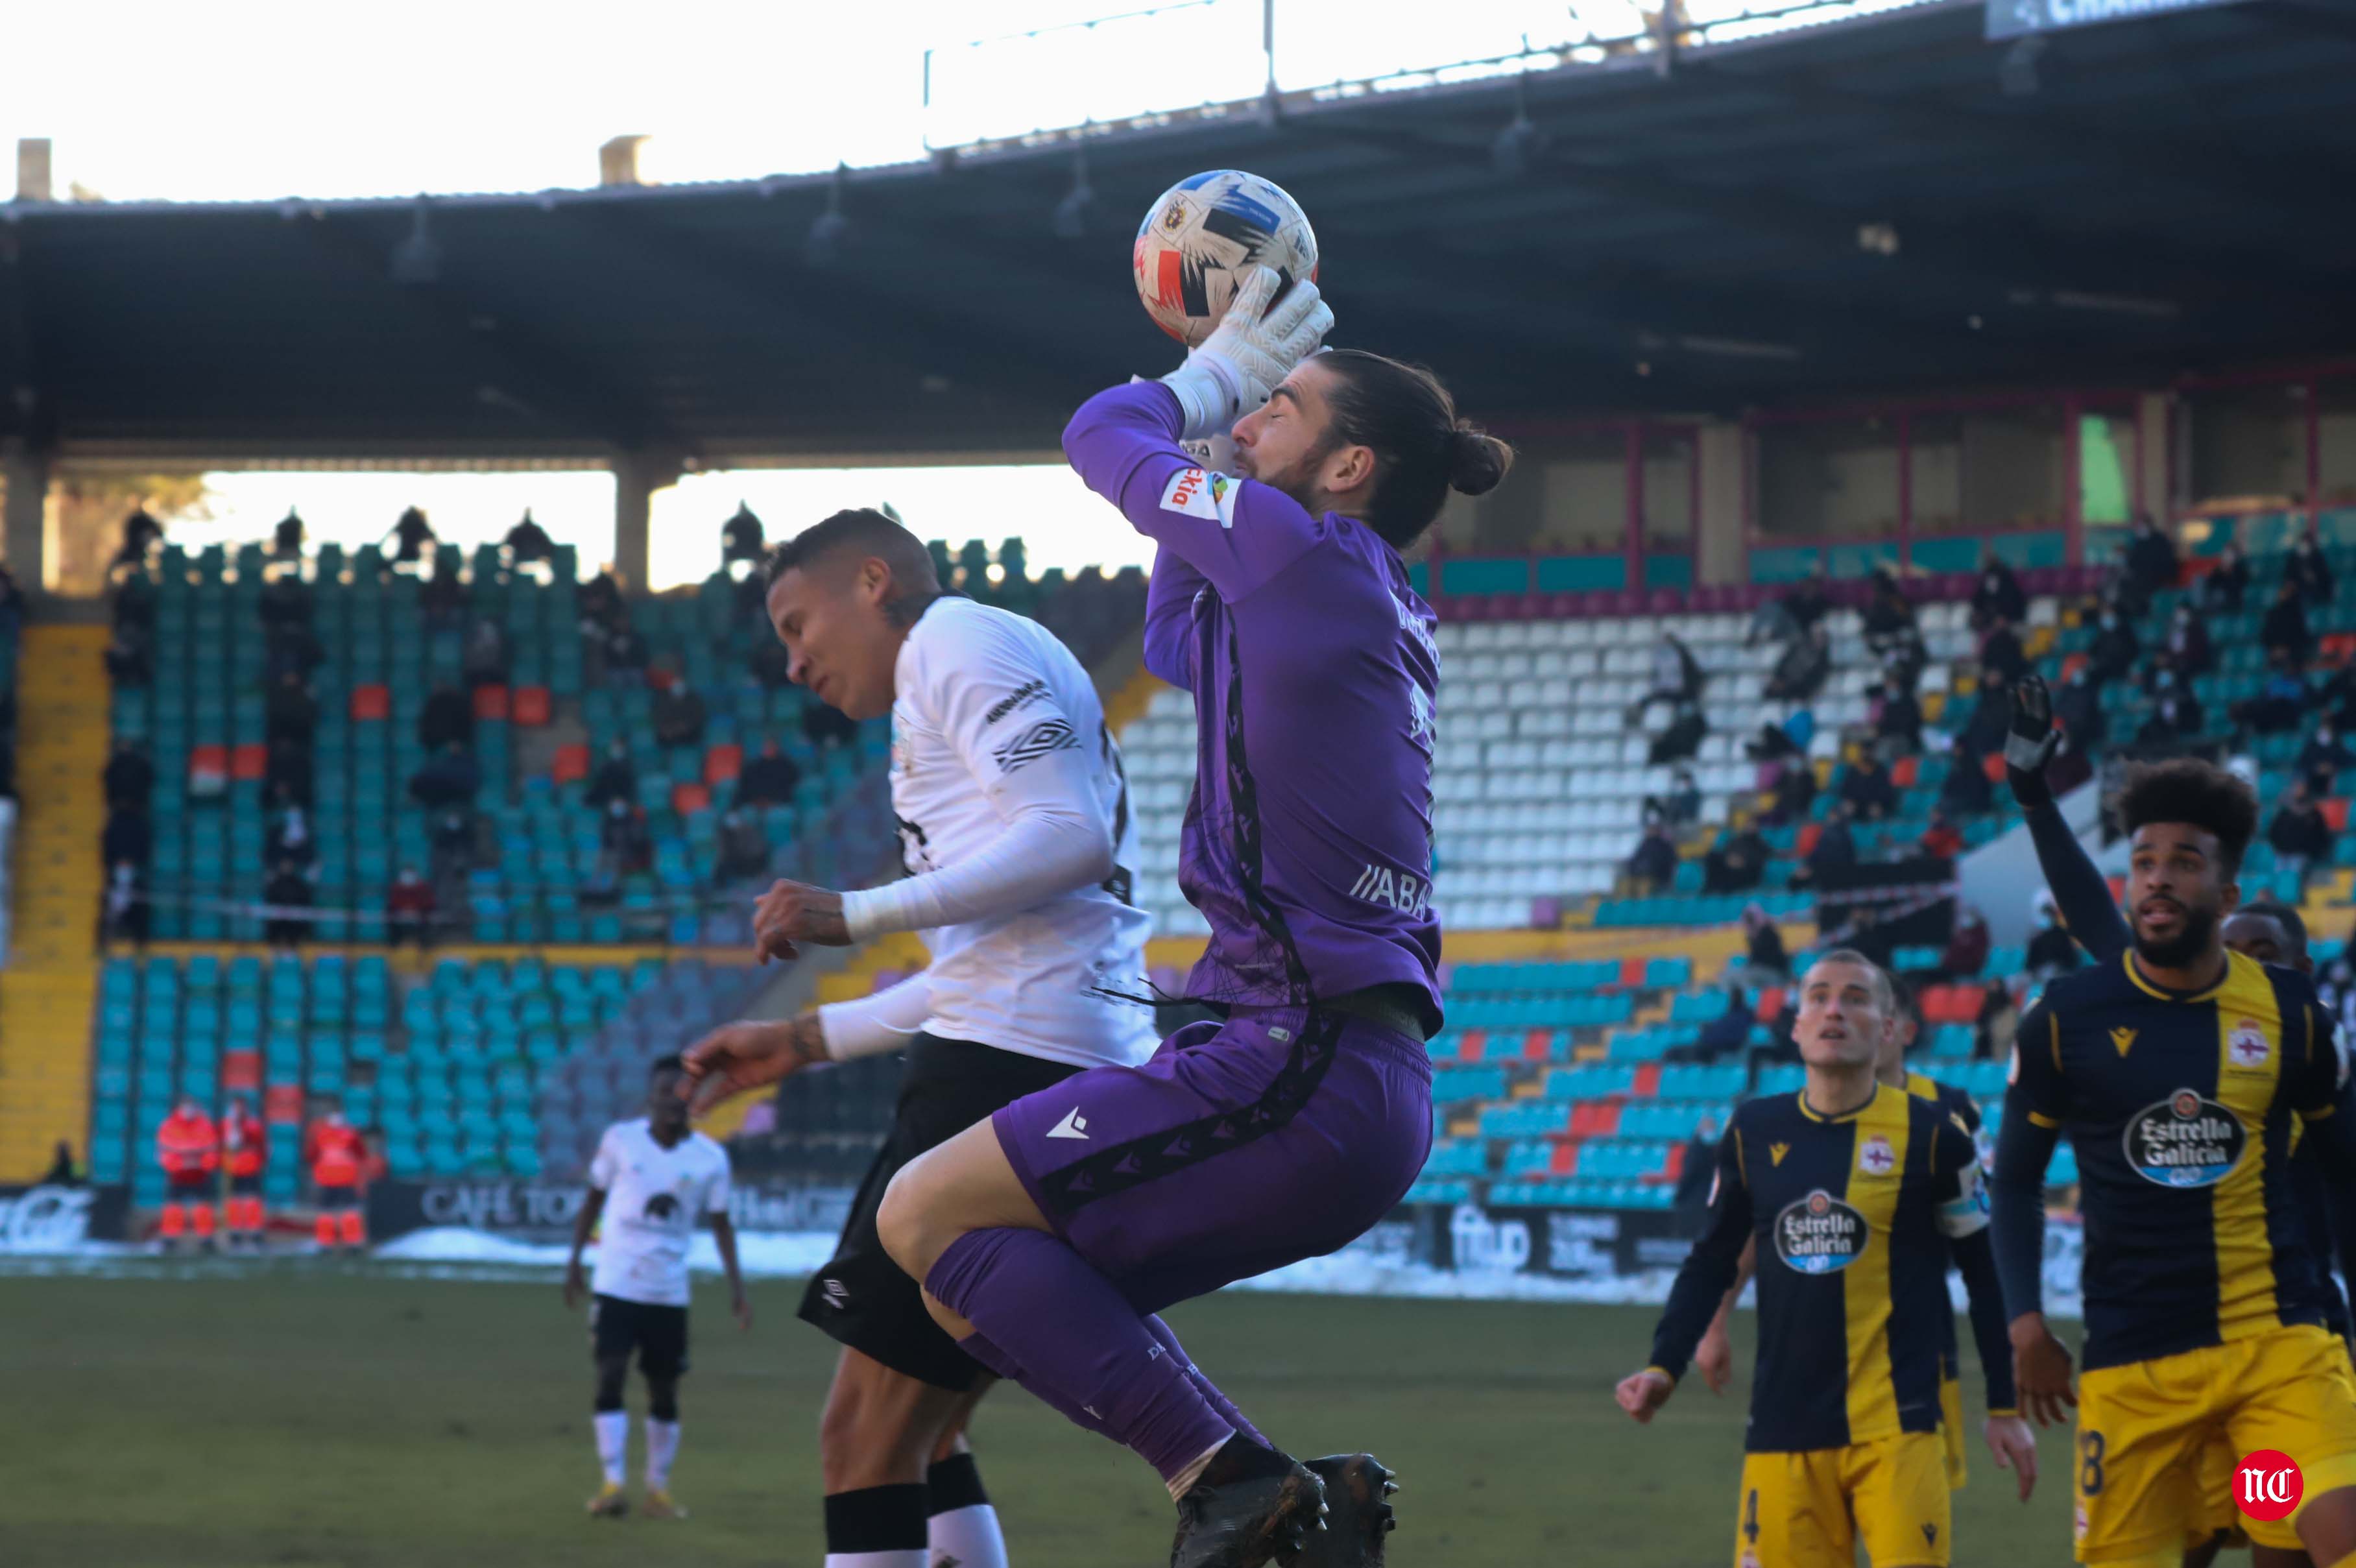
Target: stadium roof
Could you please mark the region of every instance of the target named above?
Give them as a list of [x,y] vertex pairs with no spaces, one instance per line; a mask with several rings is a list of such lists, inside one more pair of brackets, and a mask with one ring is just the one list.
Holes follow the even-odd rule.
[[[599,459],[623,449],[681,455],[692,465],[819,455],[1041,450],[1087,391],[1173,358],[1130,296],[1127,255],[1135,217],[1174,178],[1205,166],[1249,166],[1290,188],[1315,221],[1344,340],[1430,361],[1493,417],[1656,409],[1703,412],[1954,385],[2158,381],[2186,370],[2356,349],[2356,17],[2326,0],[2274,0],[2057,34],[2024,48],[1984,43],[1979,0],[1957,0],[1708,48],[1400,91],[1294,95],[1272,116],[1242,108],[851,173],[725,184],[381,201],[0,205],[0,432],[80,456]],[[1050,217],[1075,184],[1078,144],[1096,205],[1084,239],[1057,239]],[[807,256],[813,223],[836,200],[849,227],[831,266]],[[1517,176],[1495,154],[1521,106],[1539,138]]]

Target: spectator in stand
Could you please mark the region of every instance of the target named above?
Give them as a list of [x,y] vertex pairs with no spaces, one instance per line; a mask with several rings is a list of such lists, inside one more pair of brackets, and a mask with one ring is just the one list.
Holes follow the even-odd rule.
[[438,813],[432,826],[433,877],[437,886],[436,903],[440,903],[440,886],[450,886],[454,899],[464,896],[466,878],[477,861],[477,836],[476,816],[469,806],[456,806]]
[[764,528],[760,521],[741,499],[738,510],[723,526],[723,568],[737,561],[760,562],[766,553]]
[[1715,1174],[1719,1132],[1716,1119],[1705,1115],[1697,1122],[1694,1132],[1686,1144],[1674,1203],[1678,1211],[1698,1213],[1707,1208],[1715,1190]]
[[149,908],[139,868],[127,862],[112,866],[105,890],[104,915],[105,940],[128,942],[143,948],[149,939],[150,926]]
[[301,678],[290,671],[282,675],[276,685],[272,688],[266,706],[268,737],[272,744],[286,743],[307,748],[311,745],[317,722],[317,704]]
[[1992,677],[1999,687],[2008,690],[2029,670],[2029,664],[2022,642],[2010,618],[1997,616],[1991,622],[1980,648],[1979,658],[1985,679]]
[[263,924],[264,940],[274,950],[288,953],[310,939],[313,926],[308,913],[314,901],[311,883],[293,863],[280,862],[266,885],[263,898],[272,910]]
[[1746,646],[1754,646],[1765,641],[1788,642],[1803,639],[1825,616],[1831,607],[1825,587],[1825,568],[1820,561],[1801,582],[1781,597],[1762,602],[1756,611],[1745,636]]
[[2333,853],[2335,835],[2306,781],[2294,782],[2268,829],[2268,842],[2276,852],[2277,868],[2298,878],[2302,887],[2310,865],[2329,862]]
[[1851,824],[1856,817],[1856,809],[1846,799],[1837,803],[1793,879],[1794,886],[1818,886],[1826,874],[1856,866],[1859,857]]
[[1985,634],[2000,622],[2017,625],[2027,618],[2028,597],[2012,567],[1991,548],[1985,557],[1980,577],[1970,603],[1970,625],[1973,630]]
[[463,669],[469,687],[505,685],[508,680],[509,654],[505,634],[497,621],[487,617],[478,618],[468,635],[463,657]]
[[607,635],[604,647],[605,673],[609,684],[623,687],[643,684],[651,655],[647,639],[634,625],[626,620]]
[[388,893],[386,912],[389,940],[394,948],[405,941],[413,941],[422,951],[430,944],[437,909],[437,898],[433,886],[412,865],[403,865]]
[[1900,804],[1899,792],[1880,759],[1870,753],[1861,754],[1850,764],[1840,789],[1840,800],[1853,810],[1859,820],[1876,822],[1895,813]]
[[739,807],[790,806],[802,775],[793,760],[784,755],[775,736],[765,739],[760,754],[744,765],[734,790],[734,804]]
[[756,814],[734,807],[723,814],[719,826],[714,881],[722,885],[765,876],[769,869],[770,846]]
[[2295,759],[2295,767],[2301,772],[2312,795],[2326,799],[2337,793],[2338,776],[2356,767],[2356,754],[2351,754],[2329,715],[2319,721],[2316,730]]
[[1626,864],[1627,875],[1640,889],[1652,893],[1664,892],[1673,881],[1678,864],[1676,850],[1663,824],[1654,822],[1645,827],[1643,836]]
[[289,513],[274,526],[272,553],[274,558],[282,560],[300,560],[305,541],[305,529],[303,521],[295,510],[290,509]]
[[2038,927],[2026,949],[2025,967],[2031,979],[2040,985],[2057,975],[2073,972],[2082,965],[2081,951],[2074,938],[2061,922],[2051,892],[2040,892],[2038,902]]
[[1895,674],[1885,678],[1881,692],[1874,703],[1873,736],[1876,751],[1887,761],[1918,753],[1922,748],[1922,714],[1918,700]]
[[626,744],[617,736],[609,743],[607,756],[589,782],[584,800],[594,810],[604,810],[613,801],[635,802],[637,792],[635,771]]
[[751,661],[754,675],[763,688],[769,691],[782,690],[792,684],[791,672],[791,655],[775,637],[756,638]]
[[708,722],[706,707],[701,696],[691,691],[684,678],[674,678],[667,689],[656,698],[652,707],[652,723],[659,743],[667,748],[701,746]]
[[1649,765],[1657,767],[1690,759],[1695,756],[1707,732],[1707,724],[1700,703],[1693,702],[1678,703],[1669,725],[1651,742]]
[[155,671],[154,639],[148,628],[136,622],[117,623],[102,657],[109,677],[116,686],[127,689],[145,688],[152,683]]
[[2179,602],[2171,618],[2163,646],[2178,671],[2189,679],[2209,673],[2214,664],[2213,648],[2206,627],[2189,602]]
[[427,760],[409,781],[409,794],[430,811],[444,811],[461,806],[470,807],[480,789],[482,781],[479,768],[472,755],[455,741]]
[[504,540],[508,564],[510,569],[532,563],[552,560],[555,547],[553,540],[527,510],[520,521],[510,530]]
[[624,875],[644,873],[651,865],[651,841],[643,812],[627,801],[617,799],[609,804],[600,826],[601,854],[610,859],[617,875]]
[[2142,676],[2141,684],[2146,694],[2156,699],[2185,686],[2172,654],[2166,646],[2156,650]]
[[455,568],[444,570],[437,554],[436,570],[424,579],[420,594],[421,608],[428,628],[433,630],[453,630],[462,620],[467,607],[466,588]]
[[2300,595],[2309,605],[2327,606],[2334,595],[2334,576],[2314,526],[2311,522],[2291,553],[2286,568],[2286,579],[2295,584]]
[[2087,668],[2093,683],[2098,686],[2129,676],[2141,655],[2141,641],[2128,618],[2115,605],[2105,605],[2100,615],[2097,632],[2089,650]]
[[1747,825],[1731,831],[1704,855],[1704,891],[1712,894],[1747,893],[1761,886],[1772,850],[1755,828]]
[[1787,983],[1791,977],[1790,958],[1777,924],[1762,906],[1755,902],[1746,906],[1740,918],[1746,947],[1741,983],[1759,987]]
[[2132,579],[2147,596],[2176,586],[2179,567],[2175,543],[2147,512],[2138,514],[2127,547],[2127,564]]
[[1976,692],[1974,703],[1956,739],[1966,754],[1976,760],[2002,748],[2008,725],[2010,711],[2008,692],[1987,679],[1984,672],[1976,678]]
[[265,628],[265,674],[273,682],[290,673],[305,681],[325,660],[326,650],[308,618],[278,623]]
[[2170,690],[2161,696],[2154,711],[2138,731],[2137,741],[2140,746],[2163,750],[2180,750],[2186,743],[2198,738],[2205,728],[2205,715],[2199,702],[2188,692]]
[[1680,766],[1674,770],[1671,788],[1658,803],[1662,818],[1672,828],[1687,826],[1697,822],[1701,816],[1702,798],[1691,768]]
[[1980,815],[1994,808],[1993,785],[1985,771],[1981,757],[1972,753],[1960,733],[1951,740],[1949,766],[1938,796],[1940,809],[1955,815]]
[[1954,916],[1950,937],[1940,960],[1939,977],[1942,983],[1952,983],[1978,975],[1986,968],[1993,940],[1985,916],[1975,906],[1964,905]]
[[2019,1019],[2018,1007],[2009,986],[2002,977],[1991,977],[1987,984],[1976,1021],[1973,1060],[1993,1061],[2008,1059],[2013,1047]]
[[266,633],[311,624],[313,618],[313,600],[311,591],[298,572],[279,572],[263,585],[257,602],[257,612]]
[[1786,758],[1777,764],[1772,787],[1771,820],[1779,824],[1793,823],[1804,820],[1812,809],[1818,791],[1818,783],[1813,765],[1805,757]]
[[2216,565],[2201,579],[2198,596],[2201,609],[2207,614],[2239,613],[2244,609],[2249,581],[2248,565],[2238,545],[2229,542],[2221,553]]
[[2053,699],[2055,717],[2066,734],[2069,746],[2090,757],[2097,753],[2107,735],[2107,720],[2101,707],[2099,691],[2083,664],[2074,667]]
[[626,609],[623,587],[612,565],[602,565],[599,573],[581,588],[578,600],[584,635],[594,635],[600,639],[626,624]]
[[127,737],[119,737],[102,777],[106,802],[111,811],[145,811],[150,804],[155,780],[155,768],[136,742]]
[[1832,670],[1832,660],[1829,628],[1819,621],[1786,647],[1771,673],[1762,693],[1771,701],[1807,702],[1822,690]]
[[2297,584],[2286,575],[2278,586],[2276,599],[2262,621],[2259,642],[2271,653],[2279,650],[2288,658],[2294,668],[2303,669],[2312,653],[2314,639]]
[[304,806],[284,789],[273,791],[273,809],[275,816],[265,843],[266,856],[272,863],[291,863],[307,871],[318,855]]
[[396,541],[396,550],[391,561],[395,564],[417,563],[423,559],[428,547],[437,542],[435,534],[423,510],[413,506],[404,510],[386,537]]
[[419,737],[421,746],[429,752],[438,752],[451,746],[472,746],[475,721],[472,701],[465,692],[446,682],[436,687],[424,704],[419,718]]
[[1919,853],[1929,859],[1952,860],[1963,852],[1965,837],[1942,807],[1934,807],[1924,832],[1918,842]]
[[108,573],[110,578],[121,572],[145,570],[150,552],[164,537],[163,526],[142,508],[134,510],[124,521],[122,543],[109,564]]
[[1862,630],[1868,645],[1878,652],[1888,645],[1918,632],[1915,609],[1905,595],[1894,571],[1886,565],[1877,565],[1870,574],[1869,599],[1862,615]]
[[289,740],[272,744],[268,749],[265,775],[265,788],[273,797],[282,789],[294,800],[307,806],[314,801],[314,770],[312,748],[306,744],[301,744]]
[[2330,717],[2340,730],[2345,732],[2356,726],[2356,654],[2351,654],[2335,669],[2315,697],[2319,710]]
[[143,800],[138,807],[110,811],[102,833],[102,865],[108,867],[127,864],[144,872],[149,862],[153,844],[153,829]]
[[812,698],[802,704],[801,724],[805,736],[812,745],[820,748],[848,744],[856,739],[859,724],[836,709]]
[[1679,704],[1698,702],[1706,679],[1698,662],[1685,643],[1674,634],[1665,634],[1653,654],[1652,677],[1653,689],[1638,701],[1637,708],[1655,701]]
[[2286,651],[2277,648],[2268,652],[2269,671],[2256,696],[2229,707],[2229,716],[2235,725],[2262,735],[2280,733],[2297,728],[2315,704],[2308,683]]

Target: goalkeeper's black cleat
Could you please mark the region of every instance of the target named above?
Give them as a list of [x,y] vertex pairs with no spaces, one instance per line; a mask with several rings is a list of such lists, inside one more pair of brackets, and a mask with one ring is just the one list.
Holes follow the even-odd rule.
[[1170,1568],[1261,1568],[1266,1563],[1294,1564],[1312,1538],[1324,1528],[1323,1484],[1315,1474],[1289,1456],[1237,1434],[1221,1447],[1195,1484],[1178,1499],[1179,1522],[1173,1547]]
[[1294,1568],[1384,1568],[1387,1535],[1398,1524],[1388,1498],[1398,1489],[1394,1474],[1368,1454],[1327,1456],[1307,1462],[1306,1467],[1324,1481],[1328,1530],[1314,1537]]

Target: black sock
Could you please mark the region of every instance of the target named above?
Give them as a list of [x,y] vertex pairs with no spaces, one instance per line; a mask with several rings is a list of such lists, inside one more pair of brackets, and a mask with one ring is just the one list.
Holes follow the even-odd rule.
[[1216,1486],[1251,1479],[1290,1475],[1296,1462],[1288,1455],[1237,1433],[1212,1457],[1196,1483],[1200,1486]]
[[931,1466],[926,1477],[927,1513],[933,1516],[960,1509],[987,1505],[989,1499],[980,1480],[976,1461],[971,1454],[956,1454]]
[[890,1485],[830,1495],[823,1498],[827,1551],[830,1554],[921,1551],[927,1546],[926,1486],[919,1483]]

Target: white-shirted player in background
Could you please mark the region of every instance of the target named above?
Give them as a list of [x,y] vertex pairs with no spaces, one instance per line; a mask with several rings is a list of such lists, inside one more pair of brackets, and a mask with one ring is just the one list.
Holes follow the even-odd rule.
[[853,719],[893,715],[892,790],[907,879],[851,894],[781,882],[761,899],[755,925],[763,957],[791,958],[798,942],[841,945],[896,931],[921,932],[931,963],[912,979],[858,1002],[827,1005],[789,1022],[732,1025],[686,1052],[701,1107],[817,1064],[904,1049],[908,1058],[894,1126],[860,1189],[835,1256],[809,1283],[800,1315],[844,1346],[820,1428],[829,1568],[1005,1568],[1005,1546],[965,1438],[965,1423],[991,1377],[930,1318],[917,1287],[880,1246],[874,1219],[884,1191],[900,1167],[1011,1102],[1088,1067],[1142,1063],[1157,1046],[1150,1010],[1115,994],[1140,991],[1150,918],[1129,902],[1134,842],[1119,757],[1087,671],[1053,635],[1028,618],[943,593],[922,541],[881,512],[839,512],[777,548],[767,564],[768,610],[798,682]]
[[[729,1156],[716,1141],[690,1128],[680,1058],[675,1055],[658,1059],[650,1069],[648,1115],[608,1127],[590,1167],[587,1194],[577,1221],[563,1291],[568,1308],[591,1291],[590,1333],[597,1378],[593,1427],[604,1480],[587,1508],[594,1517],[618,1518],[628,1512],[624,1483],[628,1433],[623,1390],[634,1352],[648,1389],[644,1510],[650,1518],[684,1519],[669,1491],[669,1475],[680,1440],[679,1380],[688,1369],[689,1250],[700,1220],[708,1214],[729,1283],[733,1312],[742,1327],[751,1322],[728,1206],[731,1187]],[[592,1281],[584,1279],[582,1250],[603,1215],[605,1221]]]

